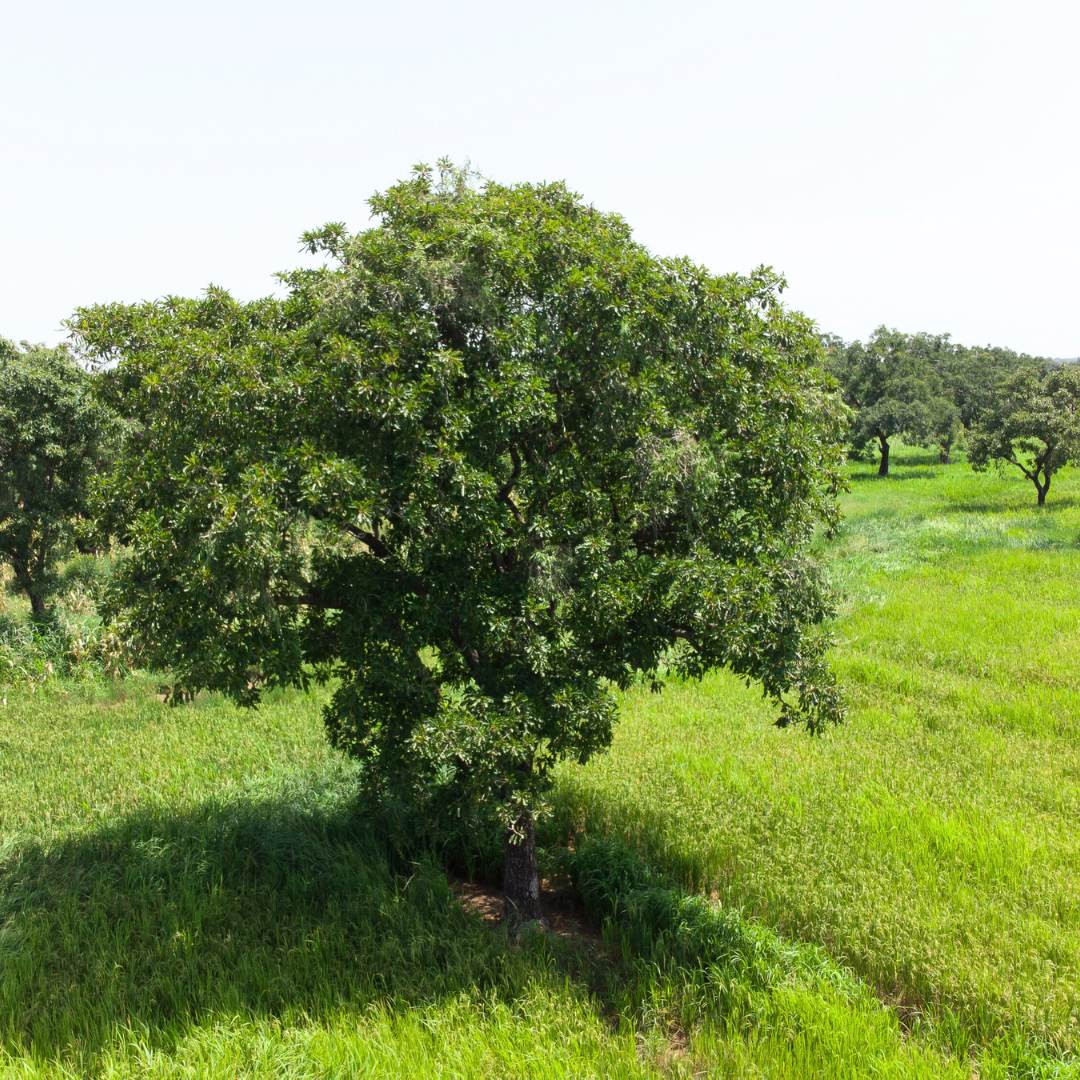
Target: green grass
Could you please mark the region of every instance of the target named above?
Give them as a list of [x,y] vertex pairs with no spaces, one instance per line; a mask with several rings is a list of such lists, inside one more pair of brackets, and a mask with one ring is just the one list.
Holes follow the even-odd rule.
[[1062,475],[1041,512],[1026,481],[973,475],[966,466],[911,465],[900,452],[895,477],[880,482],[855,465],[842,533],[822,547],[833,577],[846,592],[835,659],[852,706],[849,723],[819,739],[773,728],[759,694],[726,676],[627,697],[611,753],[561,774],[548,836],[583,827],[593,836],[621,837],[637,855],[581,847],[573,870],[586,883],[628,858],[639,884],[596,891],[593,911],[611,917],[605,941],[532,938],[516,944],[457,904],[443,872],[427,858],[403,866],[352,809],[353,768],[325,746],[317,698],[280,694],[255,713],[209,698],[175,710],[158,703],[152,680],[62,682],[0,693],[0,1076],[424,1076],[526,1077],[753,1076],[1067,1076],[1080,1038],[1080,554],[1080,475]]
[[583,769],[564,772],[559,813],[587,830],[628,836],[688,888],[703,890],[794,937],[821,943],[936,1042],[960,1053],[1008,1034],[1053,1054],[1072,1054],[1080,1042],[1080,584],[1080,476],[1063,474],[1046,509],[1038,511],[1028,483],[972,474],[965,466],[900,466],[891,480],[878,481],[868,466],[855,466],[843,530],[824,550],[834,577],[847,592],[835,661],[850,699],[850,721],[815,741],[773,729],[759,695],[727,676],[628,699],[612,753]]

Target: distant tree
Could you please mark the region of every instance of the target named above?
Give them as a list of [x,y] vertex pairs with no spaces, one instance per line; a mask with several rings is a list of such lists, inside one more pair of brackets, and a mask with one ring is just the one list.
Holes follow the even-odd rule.
[[943,454],[951,444],[951,421],[937,369],[940,354],[948,349],[948,337],[921,334],[909,335],[882,326],[878,328],[867,342],[838,343],[835,339],[827,342],[830,370],[839,382],[845,402],[853,412],[849,438],[856,452],[875,444],[880,454],[878,475],[888,476],[890,461],[890,440],[898,436],[922,444],[932,440],[943,446]]
[[975,470],[984,470],[992,464],[1016,466],[1036,487],[1038,505],[1044,505],[1054,474],[1070,461],[1080,459],[1080,368],[1069,365],[1048,365],[1041,368],[1025,365],[1008,376],[999,387],[991,404],[982,413],[969,442],[968,456]]
[[960,412],[953,398],[945,393],[939,393],[927,401],[928,433],[938,451],[940,464],[950,464],[953,448],[963,428]]
[[71,551],[87,518],[89,480],[102,467],[112,426],[110,414],[94,396],[90,375],[77,365],[66,348],[19,345],[0,339],[0,558],[10,563],[18,588],[28,597],[34,618],[45,617],[58,561]]
[[993,346],[979,347],[955,346],[940,355],[938,370],[944,391],[954,402],[964,431],[970,431],[982,414],[991,407],[998,386],[1012,373],[1024,368],[1039,369],[1046,361],[1005,348]]
[[827,388],[810,322],[782,308],[772,273],[719,277],[685,260],[659,260],[635,243],[621,218],[600,213],[557,184],[479,187],[448,166],[437,176],[426,169],[371,200],[376,226],[354,235],[334,224],[306,237],[330,265],[285,275],[288,299],[243,305],[214,289],[205,298],[84,310],[75,325],[87,349],[120,362],[111,381],[135,427],[110,483],[132,553],[115,575],[114,607],[157,664],[173,668],[188,686],[214,687],[253,703],[263,685],[304,683],[310,671],[336,680],[326,719],[333,743],[362,759],[367,790],[390,801],[407,799],[430,817],[473,821],[494,808],[504,830],[507,915],[531,920],[540,912],[533,822],[558,760],[584,761],[609,743],[617,710],[611,689],[670,670],[694,677],[720,665],[759,681],[787,721],[819,727],[840,714],[819,625],[831,607],[807,548],[818,524],[835,519],[841,407]]

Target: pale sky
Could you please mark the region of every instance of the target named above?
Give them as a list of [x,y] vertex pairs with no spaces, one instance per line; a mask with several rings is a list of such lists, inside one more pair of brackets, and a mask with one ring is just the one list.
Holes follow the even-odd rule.
[[370,3],[359,1],[0,2],[0,337],[56,342],[65,336],[60,324],[78,304],[197,293],[212,281],[247,299],[274,290],[273,272],[300,264],[299,233],[332,219],[363,226],[368,195],[407,174],[412,163],[449,156],[501,181],[561,179],[602,209],[619,211],[657,254],[686,254],[720,272],[771,264],[788,276],[788,301],[845,338],[863,337],[880,323],[1055,356],[1080,355],[1080,57],[1080,5],[1073,0],[834,0],[565,2]]

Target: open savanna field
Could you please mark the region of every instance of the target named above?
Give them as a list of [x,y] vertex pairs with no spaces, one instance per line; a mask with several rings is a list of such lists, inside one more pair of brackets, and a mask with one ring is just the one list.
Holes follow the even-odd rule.
[[555,933],[515,941],[467,906],[435,857],[406,861],[354,811],[355,766],[327,747],[317,695],[279,694],[251,713],[209,695],[177,709],[159,702],[156,679],[58,681],[0,692],[0,1076],[382,1077],[911,1076],[966,1078],[1080,1076],[1080,633],[1080,473],[1063,471],[1042,510],[1020,475],[975,474],[962,462],[942,467],[923,451],[899,450],[886,480],[870,464],[853,464],[840,532],[820,541],[820,555],[842,596],[833,660],[848,699],[848,722],[818,737],[776,728],[760,692],[728,676],[626,694],[613,748],[584,767],[564,767],[543,829],[548,877],[574,883],[580,900]]

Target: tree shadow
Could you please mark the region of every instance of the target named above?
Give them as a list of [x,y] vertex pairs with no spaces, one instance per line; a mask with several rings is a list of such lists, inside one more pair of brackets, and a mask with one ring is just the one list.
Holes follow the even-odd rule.
[[895,462],[893,468],[887,476],[881,477],[876,471],[854,472],[850,474],[849,479],[854,482],[879,481],[883,483],[900,482],[911,480],[930,480],[936,478],[939,474],[939,468],[921,468],[917,471],[906,471],[898,472],[896,468],[911,464],[919,464],[914,462]]
[[[520,1012],[537,989],[587,999],[602,1020],[668,1024],[655,1008],[671,986],[686,999],[675,1010],[686,1024],[707,1017],[748,1022],[746,989],[767,993],[777,986],[835,984],[871,999],[815,947],[794,946],[695,895],[706,882],[704,868],[670,850],[660,818],[615,812],[605,831],[626,839],[577,861],[578,871],[591,876],[593,917],[617,919],[611,944],[535,936],[511,944],[503,931],[464,911],[443,870],[427,859],[406,866],[396,862],[367,819],[334,792],[299,787],[262,800],[211,802],[183,811],[143,808],[113,826],[46,845],[31,840],[0,845],[0,1051],[64,1063],[66,1069],[91,1076],[120,1031],[133,1031],[145,1048],[167,1055],[208,1018],[275,1019],[283,1023],[339,1023],[344,1010],[360,1019],[371,1008],[391,1017],[440,1002],[475,1002],[478,1018],[498,1002]],[[554,844],[574,834],[577,809],[563,792],[547,830]],[[663,884],[646,869],[646,861],[663,869]]]
[[1048,495],[1046,504],[1038,507],[1033,489],[1029,487],[1031,495],[1029,500],[1019,501],[1013,498],[1008,501],[968,500],[961,499],[951,500],[941,508],[944,513],[993,513],[1030,511],[1041,516],[1051,517],[1056,513],[1075,508],[1080,504],[1080,497],[1070,494],[1062,495],[1055,498],[1053,492]]
[[462,910],[441,870],[429,858],[405,867],[395,861],[364,818],[340,797],[326,791],[318,796],[206,804],[181,813],[144,808],[111,827],[46,846],[32,840],[0,847],[0,1047],[93,1067],[94,1056],[127,1027],[156,1049],[168,1052],[206,1016],[271,1017],[299,1013],[316,1020],[349,1008],[407,1009],[462,995],[512,1002],[540,983],[559,987],[586,977],[570,949],[553,964],[558,942],[536,941],[510,947],[505,934]]

